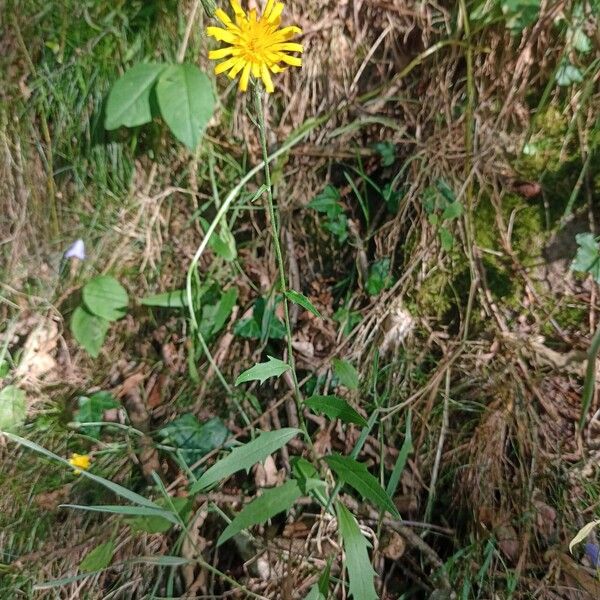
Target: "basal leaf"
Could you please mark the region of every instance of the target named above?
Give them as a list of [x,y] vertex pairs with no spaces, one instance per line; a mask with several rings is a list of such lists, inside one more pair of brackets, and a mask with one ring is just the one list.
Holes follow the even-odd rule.
[[571,270],[587,273],[590,273],[596,282],[600,284],[600,245],[592,233],[582,233],[576,235],[576,241],[578,245],[577,253],[571,265]]
[[583,74],[579,68],[565,60],[559,67],[556,73],[556,81],[559,86],[564,87],[570,86],[574,83],[581,83],[583,80]]
[[342,540],[346,558],[346,567],[348,574],[350,593],[354,600],[377,600],[378,596],[374,584],[374,578],[376,574],[372,566],[367,549],[371,546],[362,533],[355,518],[339,500],[336,504],[336,511],[339,529]]
[[72,334],[80,345],[94,358],[99,355],[103,343],[110,324],[107,320],[90,313],[86,308],[80,306],[75,309],[72,316],[70,325]]
[[302,494],[302,493],[296,481],[291,480],[278,487],[265,490],[262,495],[256,498],[244,507],[240,512],[225,529],[217,541],[217,545],[220,545],[238,533],[253,526],[264,523],[269,519],[282,512],[287,511]]
[[366,291],[371,295],[376,295],[390,287],[392,283],[392,279],[390,271],[391,263],[390,258],[383,258],[373,263],[370,268],[365,286]]
[[236,386],[251,381],[258,381],[262,384],[267,379],[271,377],[278,377],[290,369],[290,365],[285,362],[275,358],[268,356],[269,360],[265,363],[260,363],[255,365],[238,376],[235,383]]
[[345,360],[334,358],[333,363],[334,372],[340,383],[349,389],[358,389],[359,385],[359,378],[358,373],[351,363]]
[[7,432],[15,431],[20,425],[24,423],[26,415],[26,396],[24,391],[13,385],[9,385],[0,391],[0,431]]
[[160,75],[156,88],[157,99],[162,116],[176,138],[192,151],[196,149],[206,126],[213,113],[215,101],[210,78],[193,64],[178,64],[167,67]]
[[240,470],[248,470],[257,463],[262,461],[289,442],[292,438],[299,434],[301,430],[294,428],[284,428],[274,431],[264,432],[248,443],[235,448],[226,456],[218,461],[202,475],[200,479],[189,490],[193,494],[209,488]]
[[89,552],[87,554],[79,565],[79,572],[91,572],[100,571],[108,567],[112,560],[115,550],[115,545],[112,540],[101,544],[96,547]]
[[135,127],[150,122],[152,118],[150,99],[150,95],[156,79],[164,69],[164,65],[156,64],[137,64],[126,72],[123,76],[114,83],[110,92],[106,105],[105,128],[109,131],[122,126]]
[[321,396],[316,395],[306,399],[305,404],[312,410],[320,414],[324,414],[331,419],[339,419],[344,422],[357,424],[363,426],[367,426],[367,421],[353,408],[349,405],[347,401],[334,395]]
[[[159,533],[164,533],[171,529],[174,524],[178,524],[178,518],[167,518],[162,514],[149,512],[145,514],[141,512],[135,516],[127,517],[125,520],[134,531],[141,531],[152,534]],[[173,497],[170,500],[181,519],[186,522],[191,509],[191,503],[188,498],[182,497]],[[162,506],[165,506],[166,502],[164,498],[160,498],[156,502]],[[174,516],[171,511],[167,511],[169,515]]]
[[[82,469],[80,476],[98,483],[117,495],[133,503],[156,509],[161,507],[156,503],[119,484]],[[72,466],[67,459],[61,457],[32,441],[11,433],[4,433],[7,438],[45,457],[60,463],[71,471]]]
[[110,514],[116,514],[128,516],[132,516],[153,517],[163,519],[173,524],[179,524],[177,517],[170,511],[166,509],[152,508],[144,506],[122,505],[84,505],[64,504],[60,507]]
[[350,457],[338,455],[331,455],[324,458],[325,461],[341,480],[352,487],[361,494],[362,497],[372,503],[380,509],[388,512],[396,518],[400,517],[398,511],[390,498],[374,476],[369,472],[364,464],[358,462]]
[[163,439],[165,444],[172,446],[179,450],[186,464],[190,466],[202,457],[213,450],[222,446],[230,435],[229,431],[222,421],[217,417],[211,419],[204,423],[200,423],[195,415],[186,413],[160,429],[158,433]]
[[290,301],[295,303],[301,306],[310,312],[318,318],[322,318],[322,316],[307,297],[300,293],[292,290],[288,290],[285,295]]
[[218,303],[216,310],[213,316],[213,321],[211,329],[211,334],[216,334],[223,327],[230,316],[234,307],[236,304],[238,296],[238,288],[233,287],[223,293]]
[[182,308],[187,306],[186,290],[173,290],[175,291],[165,292],[144,297],[140,301],[141,305],[149,306],[171,308]]
[[393,498],[394,496],[408,457],[414,449],[412,442],[411,419],[411,413],[409,410],[406,422],[405,437],[397,459],[387,484],[386,491],[389,497]]
[[[119,404],[109,392],[103,391],[99,391],[88,397],[84,396],[79,397],[78,401],[79,409],[75,417],[75,421],[81,423],[97,422],[102,421],[104,411],[119,406]],[[86,426],[81,429],[91,437],[98,439],[100,434],[100,426]]]
[[108,321],[118,320],[124,316],[129,301],[127,292],[115,278],[108,276],[99,276],[90,280],[84,287],[82,291],[82,296],[85,306],[89,312]]

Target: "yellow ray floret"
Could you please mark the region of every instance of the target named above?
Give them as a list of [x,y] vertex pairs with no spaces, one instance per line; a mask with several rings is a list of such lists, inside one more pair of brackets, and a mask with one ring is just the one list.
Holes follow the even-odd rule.
[[267,0],[263,13],[259,18],[255,9],[245,13],[238,0],[229,0],[233,13],[233,20],[224,10],[218,9],[214,14],[224,27],[207,27],[207,34],[228,46],[209,52],[209,58],[215,60],[226,59],[215,67],[215,74],[226,73],[233,80],[240,74],[239,90],[246,93],[251,76],[262,81],[267,92],[272,93],[274,89],[271,73],[281,73],[288,66],[300,67],[302,62],[301,58],[290,53],[303,53],[303,46],[299,43],[289,41],[295,36],[303,32],[299,27],[291,26],[280,28],[284,3],[276,0]]
[[74,474],[79,475],[81,472],[81,470],[89,470],[91,462],[91,457],[88,455],[82,455],[75,453],[73,453],[68,461],[74,470]]

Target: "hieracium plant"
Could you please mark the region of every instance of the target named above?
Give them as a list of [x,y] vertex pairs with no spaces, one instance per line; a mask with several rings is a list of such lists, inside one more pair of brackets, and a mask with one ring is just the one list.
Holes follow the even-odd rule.
[[[302,436],[307,446],[306,455],[293,457],[288,481],[257,496],[228,522],[216,544],[221,544],[293,507],[301,496],[307,496],[322,507],[323,518],[336,519],[344,550],[349,594],[356,600],[376,600],[374,572],[368,552],[369,544],[355,517],[337,495],[346,484],[375,507],[381,516],[387,513],[397,520],[399,515],[392,499],[411,448],[409,424],[405,443],[385,489],[357,458],[379,415],[377,406],[368,420],[346,400],[334,395],[314,395],[304,399],[296,374],[288,300],[320,317],[319,312],[300,291],[288,289],[285,265],[280,240],[280,226],[274,199],[270,163],[286,153],[325,118],[307,123],[269,155],[265,117],[270,95],[275,93],[277,78],[288,67],[302,67],[303,45],[294,39],[303,33],[297,25],[283,25],[284,2],[267,0],[261,15],[256,9],[245,11],[237,0],[230,0],[231,14],[213,6],[212,0],[201,0],[220,25],[208,25],[206,33],[224,46],[210,51],[209,58],[218,61],[214,73],[238,80],[239,93],[251,93],[263,160],[244,176],[221,203],[187,270],[186,287],[177,298],[177,306],[188,308],[192,335],[201,345],[211,365],[215,366],[201,331],[194,292],[199,280],[197,268],[201,257],[234,201],[249,181],[262,171],[265,179],[260,191],[264,198],[278,266],[278,288],[283,300],[286,346],[286,360],[269,356],[267,362],[254,365],[237,377],[236,386],[253,381],[264,383],[267,379],[289,373],[293,383],[299,428],[288,427],[266,432],[252,431],[252,440],[227,451],[199,477],[194,465],[182,465],[190,479],[189,498],[204,494],[236,473],[246,471],[282,448],[295,437]],[[204,75],[194,65],[173,65],[138,65],[129,70],[115,85],[108,104],[107,127],[138,126],[152,119],[150,93],[155,85],[162,117],[177,138],[194,151],[215,104],[212,92],[203,88]],[[159,517],[167,529],[174,526],[180,534],[173,551],[180,549],[188,533],[189,511],[182,510],[169,495],[158,474],[153,474],[161,499],[151,500],[96,474],[87,456],[74,455],[68,461],[30,441],[9,432],[9,438],[76,471],[82,477],[104,486],[129,504],[75,508],[132,516]],[[363,429],[349,457],[333,454],[322,457],[316,454],[305,420],[307,410]],[[347,361],[334,360],[334,369],[337,380],[351,390],[359,390],[359,376]],[[199,552],[197,563],[249,597],[259,597],[203,559]],[[313,600],[325,599],[329,593],[329,571],[327,567],[307,597]],[[216,368],[229,397],[234,400],[249,430],[251,425],[235,392]],[[161,557],[166,565],[174,566],[186,562],[176,557]],[[127,101],[136,85],[142,86],[133,102]]]

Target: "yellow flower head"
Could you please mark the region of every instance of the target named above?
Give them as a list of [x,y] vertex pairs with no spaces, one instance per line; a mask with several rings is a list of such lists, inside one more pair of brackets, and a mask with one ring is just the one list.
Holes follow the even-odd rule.
[[295,35],[303,33],[301,29],[295,26],[290,26],[279,29],[284,4],[275,0],[267,0],[263,15],[258,18],[256,10],[252,10],[248,13],[244,12],[237,0],[229,0],[234,13],[235,22],[220,8],[214,13],[225,27],[207,27],[207,34],[230,45],[209,53],[209,58],[215,60],[226,59],[215,67],[215,74],[227,72],[230,78],[234,79],[241,73],[239,88],[243,93],[247,91],[250,75],[257,79],[262,79],[267,92],[271,94],[274,90],[271,74],[283,71],[287,65],[301,67],[302,58],[288,54],[292,52],[303,52],[302,44],[289,42]]
[[75,453],[73,453],[68,461],[74,469],[74,473],[77,475],[81,473],[81,470],[88,470],[91,463],[91,459],[89,455],[82,455]]

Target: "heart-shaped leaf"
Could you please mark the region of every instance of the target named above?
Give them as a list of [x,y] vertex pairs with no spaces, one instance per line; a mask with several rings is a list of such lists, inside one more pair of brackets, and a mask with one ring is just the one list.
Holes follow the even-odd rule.
[[118,320],[124,316],[129,299],[126,291],[117,280],[109,276],[99,276],[90,280],[84,287],[82,293],[83,300],[86,307],[91,313],[108,321]]
[[15,430],[25,421],[26,413],[26,396],[24,391],[13,385],[9,385],[0,391],[0,431],[11,432]]
[[160,75],[156,88],[157,99],[162,117],[176,138],[194,152],[198,144],[204,130],[213,113],[215,101],[210,78],[193,64],[178,64],[167,67]]
[[119,79],[113,85],[109,95],[106,107],[105,126],[106,130],[113,130],[122,126],[135,127],[150,122],[152,118],[150,99],[150,95],[156,79],[164,69],[164,65],[156,64],[148,64],[140,63],[130,69]]
[[110,323],[106,320],[89,312],[86,308],[80,306],[75,309],[71,319],[71,330],[78,343],[94,358],[98,356],[108,330]]

